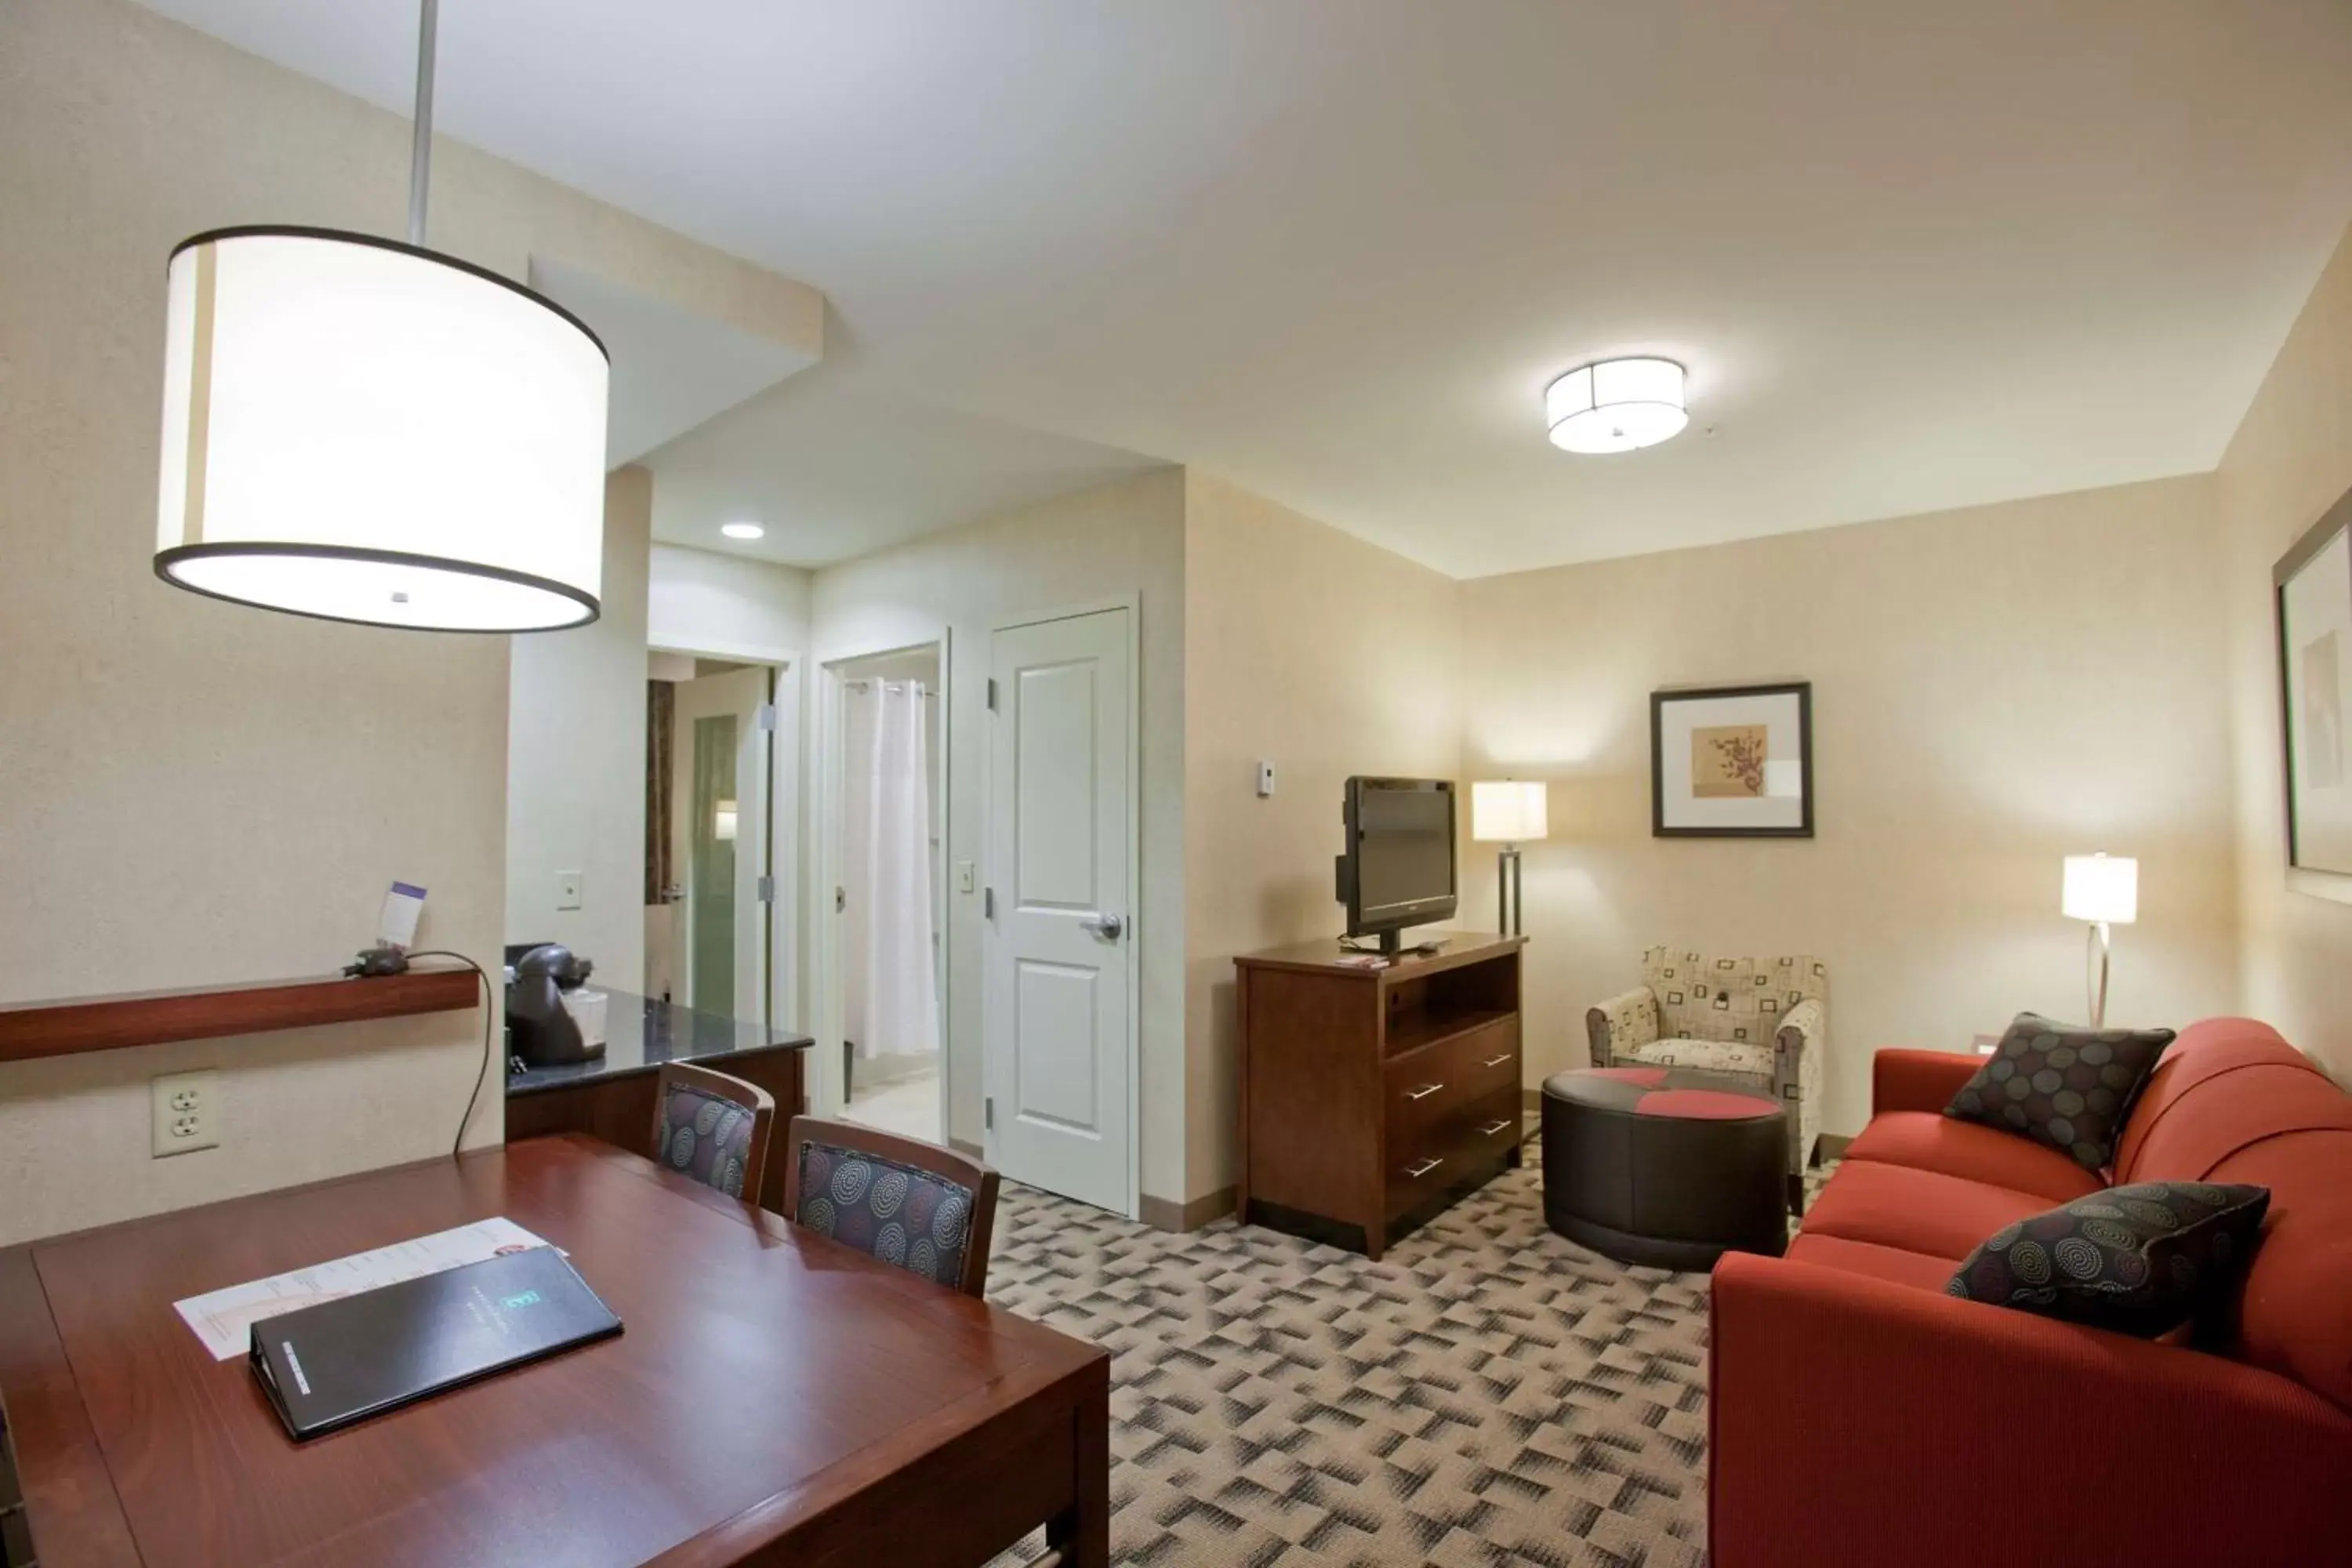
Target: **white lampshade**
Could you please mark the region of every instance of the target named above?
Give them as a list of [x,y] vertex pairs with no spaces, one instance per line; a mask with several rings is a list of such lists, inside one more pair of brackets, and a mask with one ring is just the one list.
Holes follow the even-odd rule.
[[1565,450],[1583,454],[1620,453],[1658,444],[1679,433],[1686,426],[1683,366],[1669,360],[1644,357],[1604,361],[1572,371],[1551,383],[1545,392],[1546,419],[1552,443]]
[[168,582],[216,597],[326,618],[404,627],[487,632],[551,629],[594,620],[600,607],[608,361],[596,337],[562,308],[500,277],[431,252],[361,235],[270,227],[216,231],[184,241],[171,258],[156,572]]
[[1543,840],[1548,835],[1548,788],[1541,781],[1481,781],[1472,784],[1473,837],[1475,841],[1517,843]]
[[2098,854],[2064,858],[2062,910],[2067,918],[2112,924],[2135,922],[2137,914],[2137,859]]

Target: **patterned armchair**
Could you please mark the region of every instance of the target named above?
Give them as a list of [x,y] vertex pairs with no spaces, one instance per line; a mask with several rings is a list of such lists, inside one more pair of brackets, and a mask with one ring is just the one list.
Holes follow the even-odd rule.
[[1770,1089],[1785,1106],[1791,1133],[1789,1170],[1798,1179],[1811,1161],[1818,1135],[1826,1035],[1826,966],[1811,957],[1727,958],[1655,946],[1643,954],[1643,985],[1597,1005],[1587,1013],[1593,1066],[1646,1065],[1685,1067],[1741,1078]]
[[940,1146],[845,1122],[801,1117],[792,1121],[787,1134],[784,1200],[787,1219],[875,1258],[976,1298],[983,1293],[1000,1175],[992,1167]]

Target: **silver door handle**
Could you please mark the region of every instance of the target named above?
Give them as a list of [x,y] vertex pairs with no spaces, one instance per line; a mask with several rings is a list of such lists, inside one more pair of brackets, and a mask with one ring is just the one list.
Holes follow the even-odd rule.
[[1494,1136],[1506,1129],[1511,1124],[1507,1120],[1500,1120],[1478,1130],[1482,1136]]
[[1426,1175],[1443,1163],[1443,1159],[1435,1157],[1430,1157],[1407,1167],[1404,1173],[1409,1177],[1417,1178]]
[[1109,941],[1118,941],[1124,931],[1124,921],[1120,915],[1107,913],[1082,919],[1079,922],[1082,929],[1097,937]]
[[1406,1099],[1412,1100],[1420,1100],[1442,1089],[1444,1086],[1442,1082],[1433,1082],[1418,1089],[1406,1090]]
[[1486,1060],[1481,1066],[1489,1068],[1502,1065],[1511,1060],[1510,1054],[1507,1053]]

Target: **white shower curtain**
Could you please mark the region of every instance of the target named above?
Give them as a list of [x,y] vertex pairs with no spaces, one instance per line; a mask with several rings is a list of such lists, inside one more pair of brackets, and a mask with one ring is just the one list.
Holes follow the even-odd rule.
[[844,1031],[861,1058],[936,1053],[940,1047],[932,928],[933,910],[929,723],[925,689],[917,681],[856,682],[847,689],[845,838]]

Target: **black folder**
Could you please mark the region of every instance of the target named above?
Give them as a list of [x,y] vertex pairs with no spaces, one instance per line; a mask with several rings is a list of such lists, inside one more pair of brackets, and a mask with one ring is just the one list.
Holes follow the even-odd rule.
[[532,1247],[257,1321],[252,1327],[251,1366],[288,1430],[297,1440],[311,1437],[505,1370],[621,1332],[622,1323],[553,1247]]

